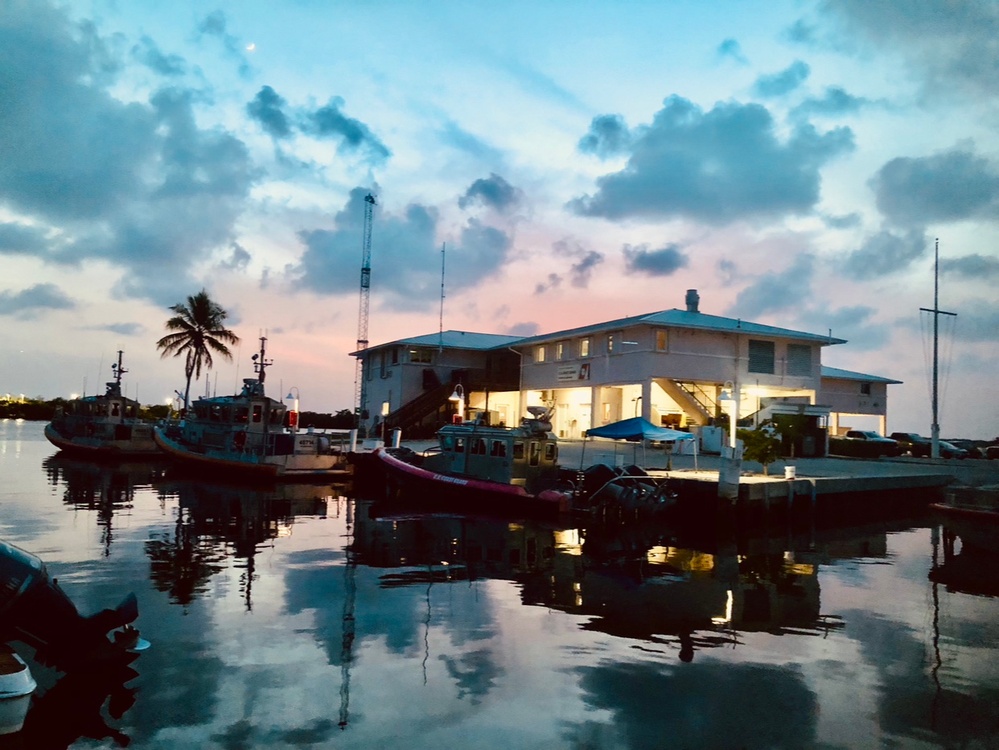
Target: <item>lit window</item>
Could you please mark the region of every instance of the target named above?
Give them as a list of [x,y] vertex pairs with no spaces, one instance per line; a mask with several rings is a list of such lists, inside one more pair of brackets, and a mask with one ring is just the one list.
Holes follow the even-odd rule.
[[565,355],[565,346],[564,342],[557,342],[556,345],[556,360],[560,361],[564,359]]
[[656,351],[667,351],[668,339],[667,332],[664,328],[656,331]]
[[613,333],[607,336],[607,353],[613,353],[615,341]]
[[546,347],[542,345],[537,347],[536,346],[535,362],[541,363],[545,362],[546,356]]
[[431,364],[432,360],[432,350],[420,348],[418,349],[409,349],[409,361],[413,363]]
[[585,338],[580,340],[579,345],[579,357],[586,357],[590,356],[590,338]]

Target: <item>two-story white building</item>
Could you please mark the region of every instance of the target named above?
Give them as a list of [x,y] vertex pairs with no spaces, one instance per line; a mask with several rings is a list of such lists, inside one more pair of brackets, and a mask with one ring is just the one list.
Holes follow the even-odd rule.
[[823,455],[827,429],[838,431],[840,414],[879,416],[883,431],[887,410],[887,385],[899,381],[822,367],[822,347],[847,343],[841,339],[701,313],[696,290],[687,291],[685,309],[673,309],[528,337],[449,331],[380,344],[353,354],[362,358],[363,393],[368,426],[402,427],[404,435],[429,434],[463,407],[465,417],[483,418],[494,424],[516,424],[531,404],[551,407],[553,428],[561,438],[581,438],[589,428],[640,415],[656,424],[694,431],[720,444],[720,432],[733,408],[742,424],[758,424],[766,419],[787,424],[796,444],[796,455]]

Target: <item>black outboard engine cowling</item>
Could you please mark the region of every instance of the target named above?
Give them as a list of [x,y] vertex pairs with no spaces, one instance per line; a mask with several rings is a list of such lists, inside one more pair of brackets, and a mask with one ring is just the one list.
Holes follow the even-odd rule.
[[0,641],[21,640],[36,648],[36,659],[64,671],[112,657],[133,646],[138,640],[138,632],[131,628],[115,634],[114,642],[108,638],[110,631],[127,626],[138,617],[138,607],[135,595],[130,593],[115,609],[107,609],[90,616],[82,616],[73,603],[59,587],[57,581],[49,577],[44,563],[37,556],[0,540]]

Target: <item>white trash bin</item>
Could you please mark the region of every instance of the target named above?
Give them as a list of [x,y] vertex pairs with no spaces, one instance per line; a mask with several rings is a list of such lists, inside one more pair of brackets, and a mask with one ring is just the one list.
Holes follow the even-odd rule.
[[792,480],[796,479],[796,466],[784,466],[784,478],[787,480]]

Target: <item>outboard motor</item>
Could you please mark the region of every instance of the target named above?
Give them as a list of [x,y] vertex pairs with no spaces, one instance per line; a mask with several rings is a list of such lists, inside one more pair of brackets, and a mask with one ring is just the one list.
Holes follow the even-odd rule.
[[82,616],[54,579],[50,579],[40,558],[13,545],[0,541],[0,641],[21,640],[35,647],[37,660],[64,671],[120,656],[123,652],[141,650],[148,645],[130,625],[138,616],[138,605],[134,593],[128,595],[115,609],[106,609],[90,616]]

